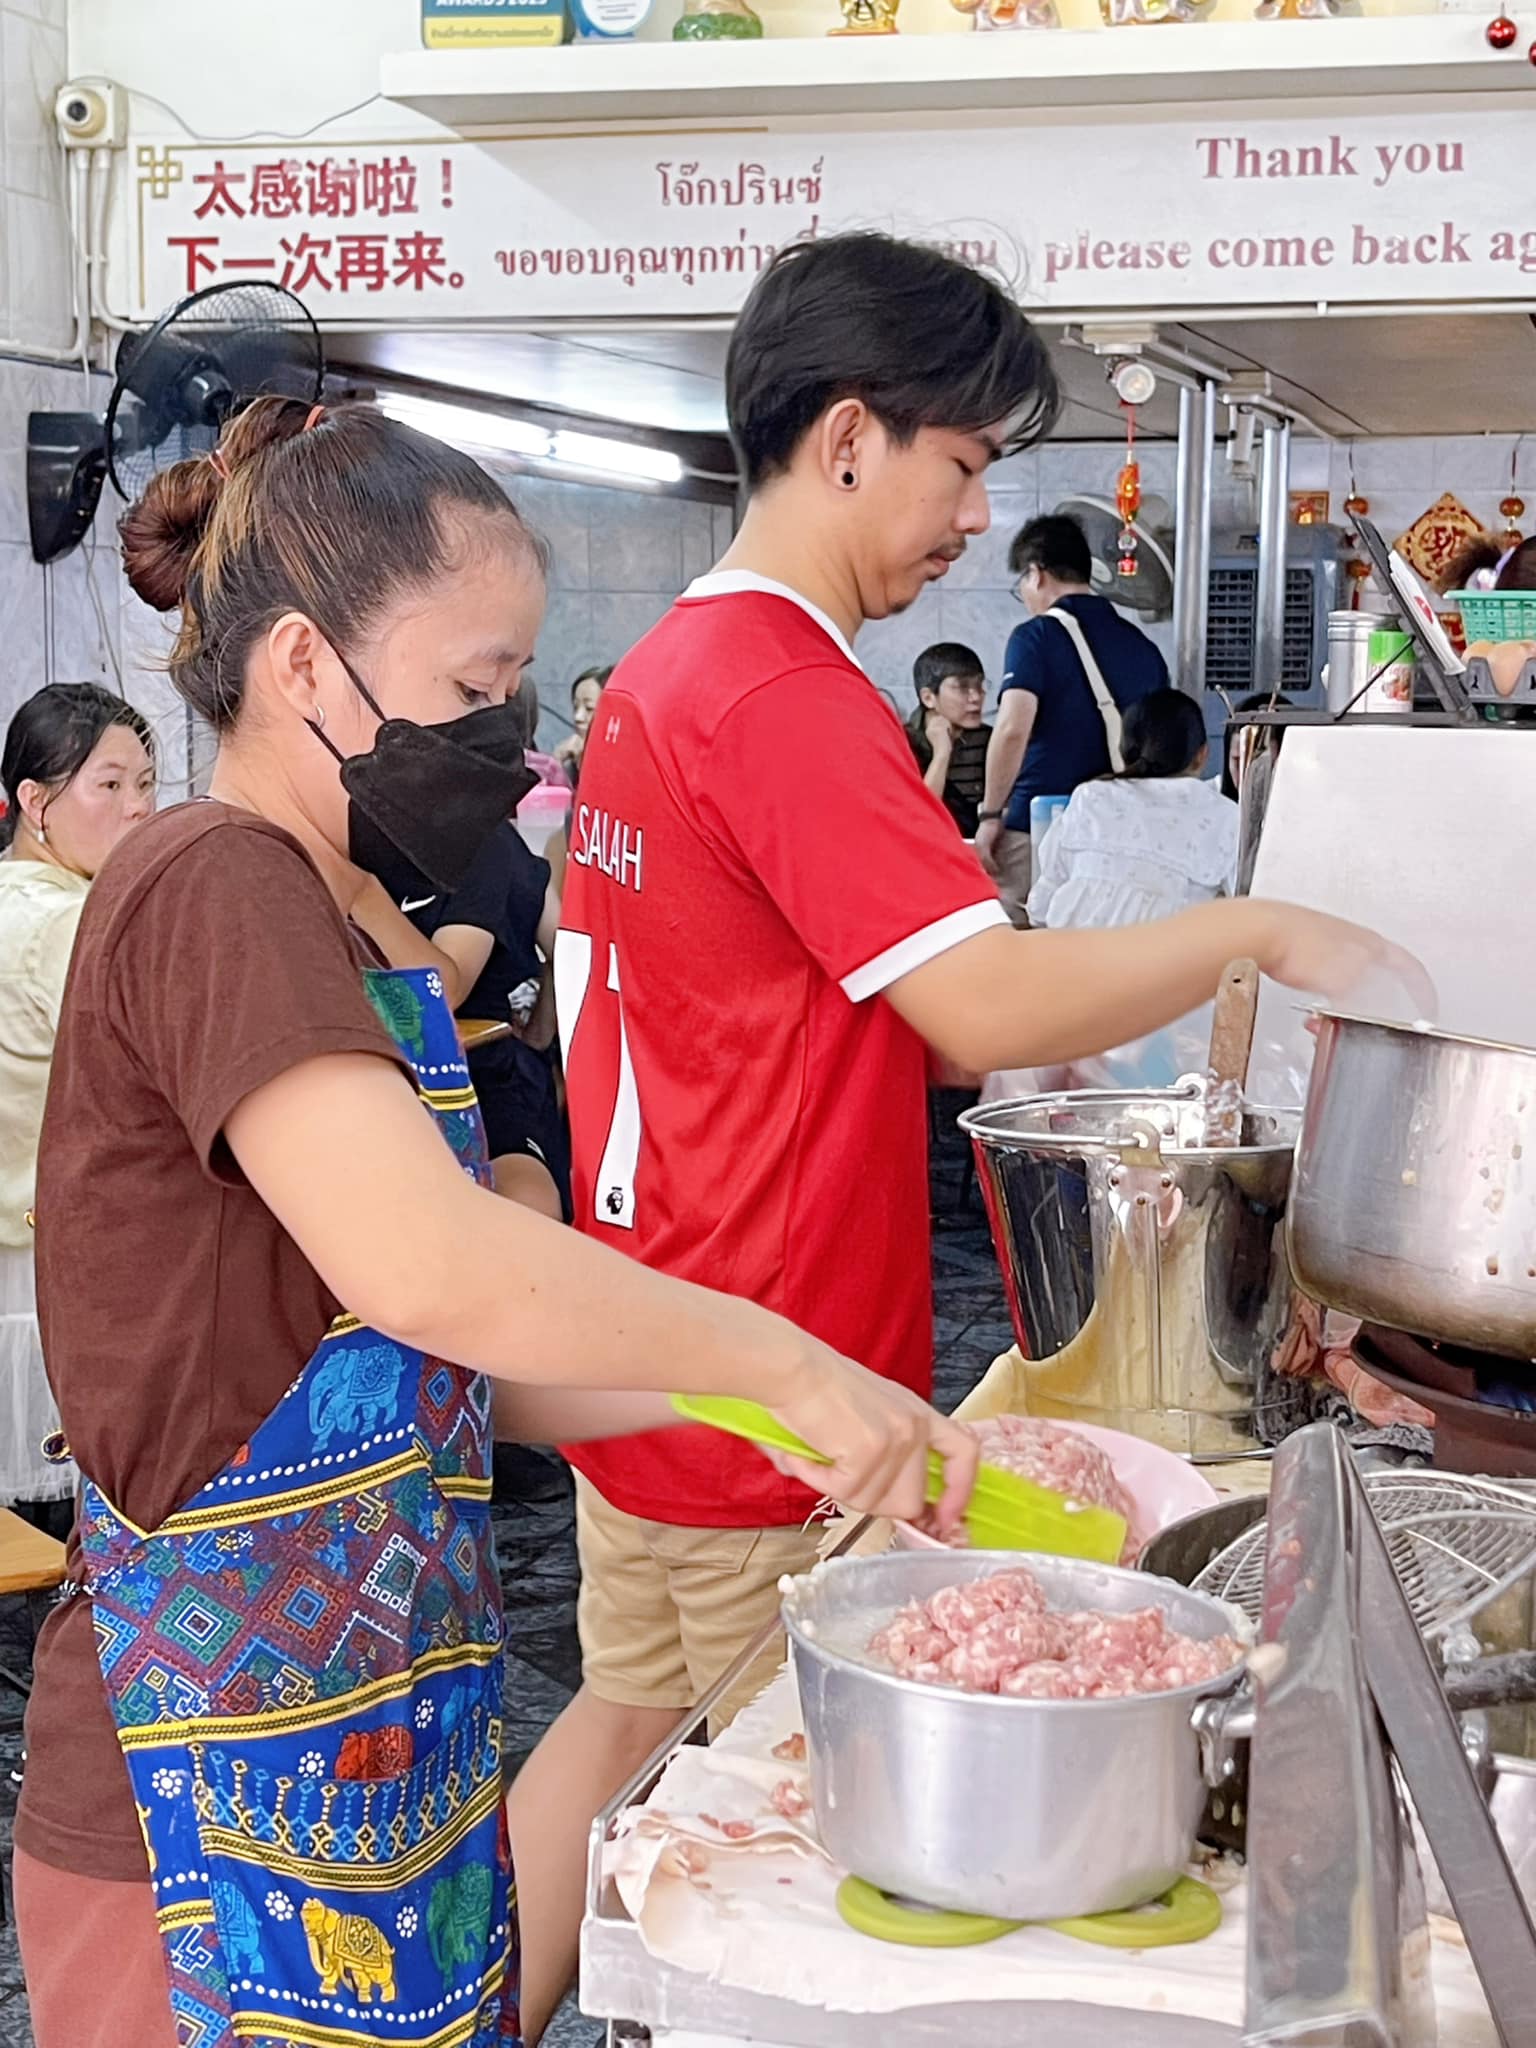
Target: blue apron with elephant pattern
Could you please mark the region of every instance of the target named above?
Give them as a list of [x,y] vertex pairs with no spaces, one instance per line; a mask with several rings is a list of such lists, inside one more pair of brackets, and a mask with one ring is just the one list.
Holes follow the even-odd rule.
[[[248,1444],[156,1531],[133,1528],[88,1481],[82,1491],[81,1532],[100,1663],[144,1830],[180,2048],[291,2047],[503,2048],[518,2037],[516,1917],[501,1775],[502,1608],[490,1527],[490,1389],[487,1381],[342,1316]],[[488,1180],[482,1129],[456,1029],[436,973],[414,970],[367,973],[369,998],[415,1071],[419,1092],[468,1174]]]

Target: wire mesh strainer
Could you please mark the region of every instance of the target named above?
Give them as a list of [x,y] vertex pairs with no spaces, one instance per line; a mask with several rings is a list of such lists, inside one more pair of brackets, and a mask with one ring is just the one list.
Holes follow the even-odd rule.
[[[1536,1567],[1536,1488],[1460,1475],[1397,1472],[1366,1475],[1363,1484],[1421,1635],[1430,1641],[1471,1618]],[[1257,1624],[1262,1614],[1267,1522],[1261,1520],[1220,1553],[1192,1582],[1192,1589],[1230,1602]]]

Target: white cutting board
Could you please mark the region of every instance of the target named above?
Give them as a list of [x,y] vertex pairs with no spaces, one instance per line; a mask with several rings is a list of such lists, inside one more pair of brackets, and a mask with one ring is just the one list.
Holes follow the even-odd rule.
[[[1536,1046],[1536,921],[1529,906],[1536,865],[1536,730],[1297,726],[1286,730],[1265,815],[1251,894],[1284,898],[1371,926],[1418,955],[1437,983],[1440,1025],[1453,1030]],[[1293,996],[1266,983],[1260,1007],[1256,1067],[1273,1065],[1278,1046],[1298,1071],[1310,1066],[1310,1042]],[[1410,1021],[1406,998],[1386,986],[1362,990],[1358,1007]]]

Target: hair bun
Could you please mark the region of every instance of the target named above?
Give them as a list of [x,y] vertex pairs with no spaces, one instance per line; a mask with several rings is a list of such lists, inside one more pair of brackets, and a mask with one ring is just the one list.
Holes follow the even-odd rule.
[[153,478],[140,498],[123,515],[119,523],[125,573],[132,589],[145,604],[163,613],[182,606],[194,557],[206,531],[222,487],[220,475],[205,456],[180,462]]

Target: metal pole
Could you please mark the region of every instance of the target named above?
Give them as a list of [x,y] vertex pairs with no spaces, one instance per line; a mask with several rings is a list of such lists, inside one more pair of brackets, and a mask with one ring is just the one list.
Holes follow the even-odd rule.
[[1263,431],[1259,496],[1259,540],[1255,613],[1254,688],[1268,693],[1283,687],[1283,659],[1291,422],[1265,416],[1262,422]]
[[1211,523],[1211,504],[1216,386],[1208,380],[1195,389],[1180,389],[1175,544],[1174,631],[1174,683],[1200,701],[1204,690]]

